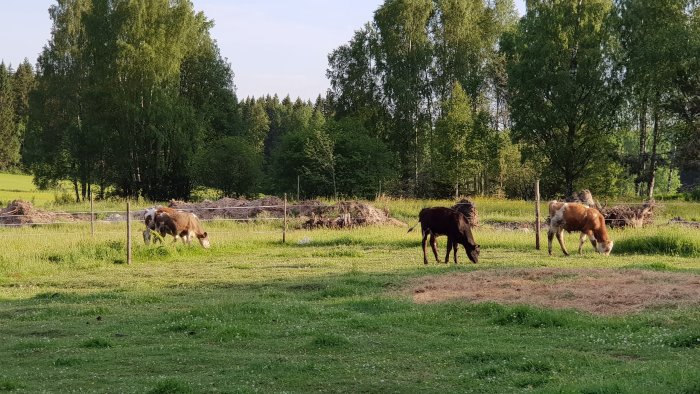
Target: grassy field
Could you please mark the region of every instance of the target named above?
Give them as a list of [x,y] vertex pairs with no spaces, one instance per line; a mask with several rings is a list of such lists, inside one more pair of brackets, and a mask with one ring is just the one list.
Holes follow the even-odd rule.
[[[134,225],[134,264],[126,265],[122,225],[98,224],[96,239],[91,241],[87,224],[0,229],[3,246],[0,260],[0,392],[114,392],[187,393],[212,392],[579,392],[584,393],[699,392],[700,384],[700,307],[663,307],[628,316],[605,317],[572,310],[554,310],[523,305],[474,304],[458,301],[424,305],[414,304],[406,289],[415,278],[481,270],[505,270],[527,267],[634,269],[700,274],[700,231],[669,227],[612,232],[617,245],[611,257],[596,255],[587,244],[585,254],[563,258],[557,247],[554,258],[532,248],[532,232],[499,230],[485,226],[474,231],[483,251],[479,265],[470,265],[461,250],[461,265],[422,265],[419,235],[400,227],[373,227],[351,230],[291,230],[287,244],[280,243],[280,227],[268,223],[244,224],[215,222],[205,224],[213,243],[212,249],[169,245],[148,248],[139,241],[141,225]],[[478,201],[482,220],[494,213],[517,218],[523,203]],[[398,216],[413,220],[419,208],[434,203],[423,201],[398,201],[387,207]],[[566,236],[571,251],[576,249],[577,236]]]

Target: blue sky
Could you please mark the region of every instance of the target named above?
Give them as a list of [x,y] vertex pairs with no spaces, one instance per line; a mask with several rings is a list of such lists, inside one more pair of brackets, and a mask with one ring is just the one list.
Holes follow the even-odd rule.
[[[374,12],[384,0],[193,0],[195,8],[204,12],[215,24],[212,34],[219,44],[222,55],[228,59],[235,74],[234,80],[239,98],[277,93],[281,98],[289,94],[294,98],[313,99],[319,94],[324,94],[329,85],[325,75],[328,53],[350,39],[355,31],[371,20]],[[47,10],[54,0],[13,0],[4,2],[0,18],[0,59],[16,67],[26,56],[33,65],[38,55],[50,37],[51,24]],[[516,5],[522,15],[525,0],[516,0]]]

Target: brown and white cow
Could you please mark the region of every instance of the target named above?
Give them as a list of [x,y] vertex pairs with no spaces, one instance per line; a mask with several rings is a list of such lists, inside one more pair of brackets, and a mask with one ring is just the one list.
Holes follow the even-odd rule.
[[[145,244],[148,245],[153,235],[156,234],[156,235],[153,239],[153,243],[161,242],[166,233],[157,231],[156,230],[155,218],[157,214],[165,212],[171,214],[177,212],[175,209],[167,207],[159,206],[157,207],[149,208],[145,210],[144,217],[144,222],[147,228],[143,232],[143,236]],[[160,237],[157,236],[159,233]]]
[[550,221],[548,235],[548,254],[552,255],[552,240],[554,235],[556,235],[562,250],[565,255],[569,255],[566,249],[563,238],[563,230],[570,232],[575,231],[581,232],[578,251],[582,254],[582,248],[587,236],[597,252],[607,255],[609,255],[613,247],[613,241],[609,238],[603,215],[595,208],[590,207],[577,203],[569,203],[554,201],[549,202],[549,215]]
[[[471,227],[466,217],[461,213],[452,209],[444,207],[436,207],[432,208],[425,208],[420,211],[419,216],[423,238],[422,239],[422,247],[424,259],[424,264],[428,264],[426,253],[426,239],[430,235],[430,244],[437,262],[440,263],[437,253],[437,247],[436,236],[447,235],[447,252],[445,260],[446,265],[449,261],[450,252],[454,249],[454,261],[457,265],[457,252],[459,244],[463,245],[469,259],[474,263],[478,262],[480,251],[480,247],[475,241],[471,231]],[[407,231],[411,233],[415,225]]]
[[173,212],[161,211],[156,211],[154,219],[155,227],[155,231],[161,234],[171,234],[174,238],[175,243],[178,238],[182,238],[184,244],[191,244],[192,237],[196,237],[203,248],[209,248],[210,244],[207,232],[204,231],[196,215],[191,213],[174,210]]

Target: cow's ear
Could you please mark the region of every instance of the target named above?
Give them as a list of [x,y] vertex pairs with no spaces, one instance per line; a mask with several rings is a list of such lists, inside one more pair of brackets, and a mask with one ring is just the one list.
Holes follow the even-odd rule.
[[208,237],[208,233],[206,232],[203,233],[204,238]]

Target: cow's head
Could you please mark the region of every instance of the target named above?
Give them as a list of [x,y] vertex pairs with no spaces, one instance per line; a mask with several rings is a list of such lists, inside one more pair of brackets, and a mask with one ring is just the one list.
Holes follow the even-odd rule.
[[210,242],[208,238],[208,234],[209,233],[205,232],[201,234],[196,235],[198,236],[197,237],[202,247],[206,248],[207,250],[210,246]]
[[598,252],[607,256],[611,253],[614,243],[611,239],[606,242],[597,242],[596,246],[597,252]]
[[469,246],[470,247],[466,248],[468,258],[474,263],[478,263],[478,261],[480,253],[480,245],[476,244],[474,244],[474,246],[469,245]]

